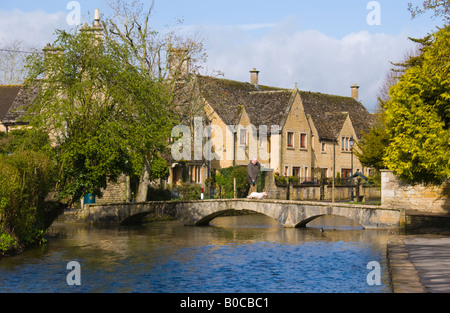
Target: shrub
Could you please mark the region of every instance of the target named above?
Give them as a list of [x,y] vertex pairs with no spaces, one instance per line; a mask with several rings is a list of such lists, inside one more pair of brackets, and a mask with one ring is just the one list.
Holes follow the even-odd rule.
[[[43,238],[43,233],[47,224],[44,220],[46,207],[47,204],[45,200],[52,186],[54,174],[54,164],[45,153],[30,151],[20,151],[8,156],[0,156],[0,199],[0,232],[2,235],[2,249],[6,249],[7,246],[17,247],[16,246],[24,247],[37,242],[41,242]],[[16,240],[16,244],[13,244],[12,238]]]
[[2,233],[0,236],[0,255],[4,255],[20,248],[16,240],[10,235]]
[[187,183],[183,183],[178,189],[179,195],[179,199],[182,200],[199,200],[201,197],[201,186],[196,184]]
[[247,195],[249,188],[249,184],[247,178],[247,171],[246,167],[239,166],[220,169],[218,174],[214,176],[218,186],[221,193],[218,197],[225,198],[234,198],[234,178],[236,178],[236,182],[237,196],[239,198],[245,197]]
[[282,185],[287,185],[288,183],[288,179],[286,177],[280,176],[275,176],[275,180],[276,184],[281,186]]

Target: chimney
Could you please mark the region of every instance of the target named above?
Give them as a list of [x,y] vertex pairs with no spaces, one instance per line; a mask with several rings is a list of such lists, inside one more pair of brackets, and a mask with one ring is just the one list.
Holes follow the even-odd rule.
[[356,84],[355,83],[352,87],[351,85],[351,97],[358,101],[359,99],[359,88],[361,87]]
[[260,72],[255,69],[257,68],[252,68],[254,69],[250,71],[251,75],[251,84],[256,86],[257,88],[259,83],[258,81],[259,79],[259,74]]
[[100,25],[100,20],[99,9],[95,9],[94,22],[94,27],[99,27]]
[[45,74],[45,78],[46,80],[49,76],[49,75],[57,71],[58,70],[54,68],[54,64],[51,59],[63,55],[63,49],[59,47],[53,47],[49,42],[43,50],[44,54],[44,58]]
[[100,22],[100,18],[99,9],[95,9],[94,20],[92,27],[91,27],[86,23],[81,29],[81,31],[88,32],[92,33],[94,36],[99,42],[103,40],[103,29]]

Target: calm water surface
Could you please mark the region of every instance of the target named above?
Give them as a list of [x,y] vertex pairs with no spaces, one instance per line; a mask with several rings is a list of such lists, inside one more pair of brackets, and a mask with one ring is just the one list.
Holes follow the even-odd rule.
[[[127,292],[174,293],[300,293],[308,292],[319,293],[339,292],[377,293],[392,292],[386,262],[386,242],[392,232],[381,230],[362,230],[347,220],[335,217],[321,218],[310,223],[306,229],[285,229],[269,218],[261,215],[246,216],[218,218],[211,222],[215,226],[203,227],[186,227],[176,221],[151,223],[140,226],[106,228],[90,227],[82,225],[54,225],[51,231],[65,234],[62,238],[49,238],[48,243],[12,258],[0,258],[0,292]],[[70,261],[77,261],[81,266],[81,286],[69,286],[65,280],[70,271],[65,268]],[[382,271],[381,286],[369,286],[366,279],[371,270],[366,268],[370,261],[380,262]]]

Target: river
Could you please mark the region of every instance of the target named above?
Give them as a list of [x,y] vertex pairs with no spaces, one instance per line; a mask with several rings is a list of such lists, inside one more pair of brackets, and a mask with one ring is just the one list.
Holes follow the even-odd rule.
[[[48,232],[59,236],[49,236],[47,244],[30,249],[15,257],[0,259],[0,292],[29,293],[39,292],[124,293],[136,292],[143,293],[387,293],[392,292],[386,260],[386,242],[393,231],[381,230],[363,230],[349,220],[336,217],[322,217],[310,223],[307,228],[299,229],[284,228],[270,218],[262,215],[215,218],[208,227],[187,227],[176,221],[153,222],[138,226],[116,227],[96,227],[84,225],[55,223]],[[374,260],[381,265],[381,284],[369,285],[367,279],[371,272],[366,266]],[[80,285],[68,285],[66,278],[72,274],[75,267],[66,268],[70,261],[78,261]]]

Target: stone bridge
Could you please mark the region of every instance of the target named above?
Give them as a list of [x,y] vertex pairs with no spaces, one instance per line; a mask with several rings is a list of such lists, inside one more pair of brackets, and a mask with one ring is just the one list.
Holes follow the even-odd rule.
[[403,226],[405,221],[405,212],[401,209],[393,209],[380,206],[317,202],[307,202],[280,200],[262,200],[232,199],[230,200],[175,201],[135,203],[101,205],[87,205],[76,213],[78,219],[89,222],[98,223],[106,222],[120,224],[130,224],[137,223],[150,213],[166,214],[181,220],[188,226],[199,226],[208,225],[210,221],[217,217],[227,214],[233,211],[240,211],[244,210],[257,212],[271,217],[279,222],[285,227],[304,227],[308,223],[316,218],[326,215],[334,215],[346,217],[357,222],[366,229],[389,228],[397,228]]

